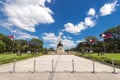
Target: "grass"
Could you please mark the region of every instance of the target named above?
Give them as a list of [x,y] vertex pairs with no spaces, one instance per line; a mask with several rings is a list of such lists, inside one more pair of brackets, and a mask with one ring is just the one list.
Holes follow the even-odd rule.
[[99,55],[99,57],[97,53],[87,53],[83,54],[79,53],[75,55],[83,57],[90,59],[102,62],[107,63],[108,63],[112,64],[112,60],[114,60],[114,64],[118,66],[120,66],[120,53],[115,54],[117,53],[107,53],[103,55]]
[[113,53],[115,54],[112,53],[107,53],[104,55],[97,56],[99,55],[96,53],[92,54],[88,54],[93,56],[96,57],[106,57],[112,60],[120,60],[120,53],[118,54]]
[[25,53],[20,56],[15,55],[17,54],[3,53],[5,54],[0,53],[0,64],[3,64],[13,62],[15,58],[17,61],[20,60],[26,59],[39,56],[43,55],[41,54],[43,53],[36,54],[38,55],[29,54],[25,54]]

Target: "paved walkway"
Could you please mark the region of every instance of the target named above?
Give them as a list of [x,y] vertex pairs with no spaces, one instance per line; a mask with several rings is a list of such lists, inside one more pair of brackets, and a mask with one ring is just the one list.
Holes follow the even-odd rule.
[[[120,80],[120,69],[116,69],[116,72],[119,74],[113,74],[113,68],[109,66],[101,64],[97,62],[94,63],[95,65],[95,74],[91,73],[93,71],[93,61],[79,57],[72,55],[46,55],[44,56],[43,56],[35,58],[19,61],[16,62],[15,71],[15,73],[10,73],[10,71],[13,71],[13,64],[15,63],[3,64],[5,65],[0,65],[0,80],[22,80],[20,79],[29,80]],[[35,71],[35,73],[31,73],[34,71]],[[75,71],[74,72],[74,73],[71,72]],[[34,62],[35,59],[35,64]],[[73,64],[74,61],[74,66]],[[53,62],[53,66],[52,64]]]

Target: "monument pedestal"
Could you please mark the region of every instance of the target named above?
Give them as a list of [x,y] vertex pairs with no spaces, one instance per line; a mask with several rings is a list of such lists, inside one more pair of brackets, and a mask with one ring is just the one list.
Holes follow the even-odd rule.
[[60,41],[57,46],[57,54],[65,54],[64,48],[62,43]]

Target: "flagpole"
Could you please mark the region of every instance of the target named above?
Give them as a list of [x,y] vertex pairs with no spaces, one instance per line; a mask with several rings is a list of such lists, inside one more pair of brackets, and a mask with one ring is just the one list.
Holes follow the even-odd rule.
[[104,53],[106,54],[105,42],[104,39],[103,41]]
[[85,42],[83,40],[83,46],[82,51],[84,54],[85,50]]
[[105,42],[105,39],[103,39],[107,37],[103,32],[102,34],[103,42],[104,54],[106,54]]
[[14,53],[14,37],[13,40],[12,49],[12,53]]
[[91,51],[92,43],[91,41],[90,44],[90,54],[92,50]]
[[96,41],[94,39],[90,39],[90,52],[93,53],[92,47],[92,43]]

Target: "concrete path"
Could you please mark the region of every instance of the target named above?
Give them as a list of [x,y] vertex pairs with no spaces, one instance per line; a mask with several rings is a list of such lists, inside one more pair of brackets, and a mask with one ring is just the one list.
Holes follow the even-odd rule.
[[[95,74],[91,73],[93,71],[93,61],[79,57],[72,55],[46,55],[44,56],[43,56],[35,58],[19,61],[16,62],[16,65],[14,69],[15,73],[9,73],[14,70],[13,69],[14,63],[4,64],[5,65],[0,65],[0,80],[22,80],[20,79],[29,80],[120,80],[120,69],[115,69],[118,74],[113,74],[113,68],[109,66],[101,64],[97,62],[94,63],[95,65]],[[33,73],[31,72],[36,71]],[[34,62],[35,59],[35,64]],[[52,64],[53,62],[53,66]],[[72,73],[73,72],[75,73]]]

